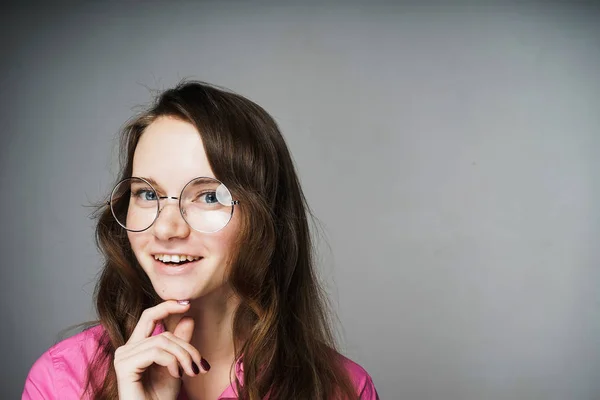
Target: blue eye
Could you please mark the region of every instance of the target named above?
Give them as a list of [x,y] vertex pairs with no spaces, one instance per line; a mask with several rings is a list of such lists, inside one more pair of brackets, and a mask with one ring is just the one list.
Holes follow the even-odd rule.
[[217,203],[218,201],[216,194],[216,192],[207,192],[200,196],[200,197],[204,197],[205,202],[208,203]]
[[157,200],[156,194],[153,190],[145,189],[142,189],[138,190],[133,193],[134,197],[144,201],[153,201]]

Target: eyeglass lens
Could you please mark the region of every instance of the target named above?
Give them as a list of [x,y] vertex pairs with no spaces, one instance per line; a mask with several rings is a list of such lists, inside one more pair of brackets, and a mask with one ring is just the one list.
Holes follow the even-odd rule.
[[[227,225],[233,213],[233,203],[231,193],[223,183],[212,178],[203,177],[192,180],[184,187],[179,201],[181,214],[190,227],[195,230],[208,233],[215,232]],[[167,199],[161,198],[165,194],[159,193],[144,179],[134,177],[126,179],[117,184],[113,190],[110,203],[112,212],[118,223],[127,230],[140,232],[147,229],[154,223]]]

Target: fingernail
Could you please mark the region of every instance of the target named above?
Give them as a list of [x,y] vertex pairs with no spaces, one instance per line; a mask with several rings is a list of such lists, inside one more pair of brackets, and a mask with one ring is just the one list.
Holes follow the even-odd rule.
[[178,369],[180,379],[183,375],[183,371],[182,367],[179,367]]
[[178,304],[183,306],[191,304],[189,300],[178,300],[177,302]]
[[199,368],[195,362],[192,362],[192,367],[193,371],[196,375],[199,374],[200,371]]
[[206,360],[203,358],[201,358],[201,365],[204,370],[208,372],[209,371],[211,367],[207,360]]

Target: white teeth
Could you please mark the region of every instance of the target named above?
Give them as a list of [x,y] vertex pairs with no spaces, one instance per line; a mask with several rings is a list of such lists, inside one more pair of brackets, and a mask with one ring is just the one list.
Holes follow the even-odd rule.
[[188,261],[195,261],[201,258],[202,257],[197,256],[185,255],[176,255],[160,254],[156,254],[155,253],[154,258],[163,262],[171,262],[178,263]]

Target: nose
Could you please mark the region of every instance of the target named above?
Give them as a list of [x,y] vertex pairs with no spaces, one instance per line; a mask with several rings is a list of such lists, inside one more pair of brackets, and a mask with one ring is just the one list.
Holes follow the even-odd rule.
[[[157,239],[167,241],[176,238],[184,238],[188,236],[190,232],[190,227],[181,215],[178,201],[174,198],[164,198],[162,200],[163,204],[153,225],[153,234]],[[168,200],[175,199],[172,201]]]

